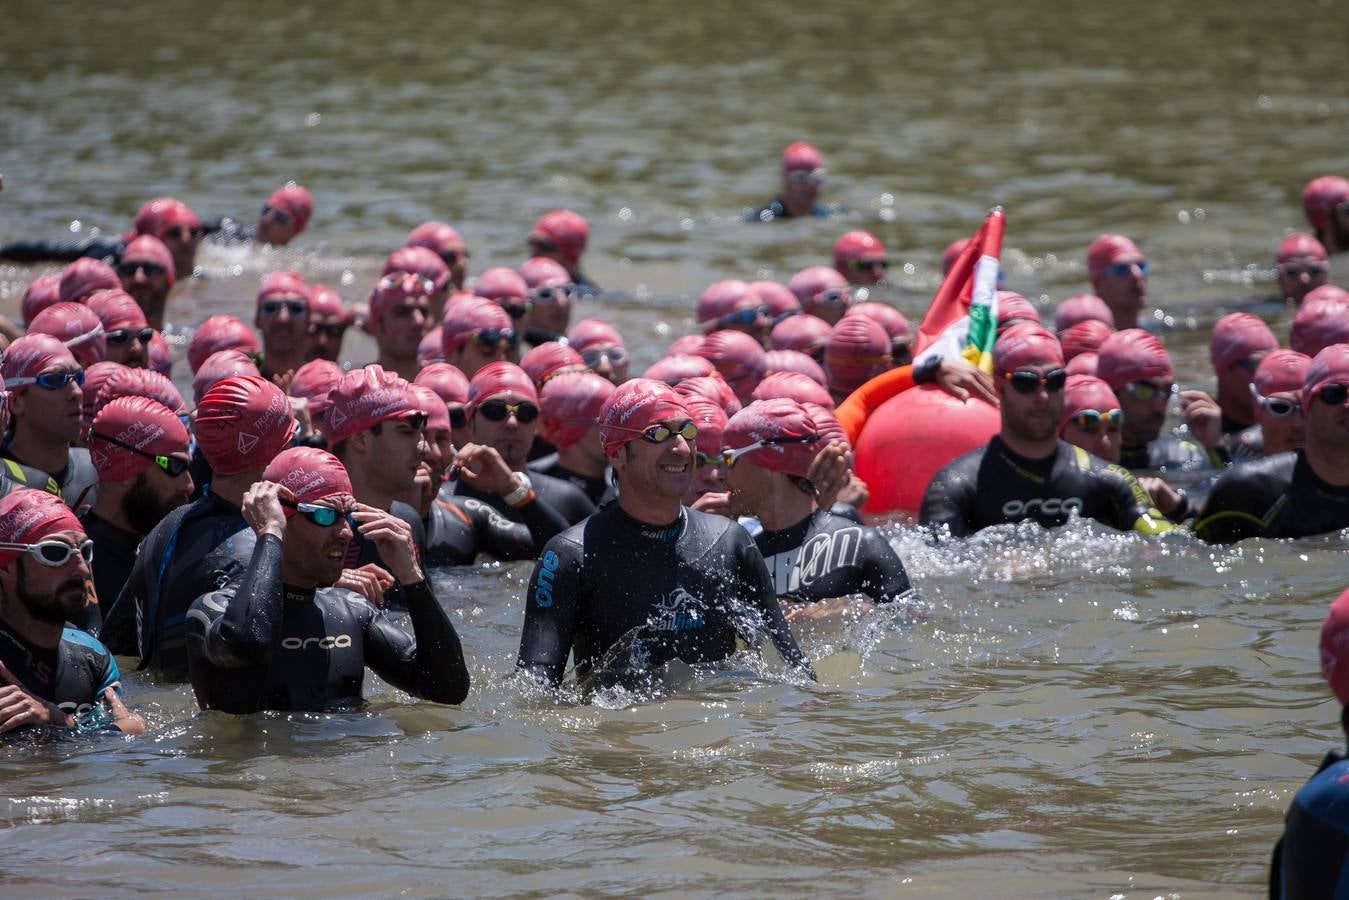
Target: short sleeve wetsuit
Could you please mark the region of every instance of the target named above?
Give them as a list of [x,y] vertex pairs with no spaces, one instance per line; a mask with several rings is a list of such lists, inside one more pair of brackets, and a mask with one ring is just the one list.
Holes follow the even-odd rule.
[[1233,542],[1249,537],[1294,538],[1329,533],[1349,527],[1349,486],[1338,487],[1322,481],[1311,469],[1302,449],[1278,454],[1236,467],[1221,474],[1214,483],[1194,528],[1200,538],[1210,543]]
[[64,628],[58,645],[52,648],[40,647],[28,641],[0,619],[0,660],[25,689],[60,708],[64,712],[77,718],[77,724],[98,727],[116,727],[102,695],[110,686],[121,695],[120,673],[114,657],[103,644],[85,632],[69,627]]
[[1049,528],[1064,524],[1073,512],[1118,529],[1153,534],[1169,531],[1172,527],[1153,505],[1148,493],[1126,469],[1092,456],[1084,450],[1060,440],[1054,453],[1044,459],[1029,459],[1011,451],[998,435],[983,446],[953,461],[935,475],[924,494],[920,515],[921,523],[934,529],[944,528],[953,537],[963,537],[990,526],[1030,520]]
[[283,541],[271,534],[257,539],[247,567],[240,576],[221,589],[201,595],[189,610],[187,652],[192,683],[200,707],[239,714],[268,710],[322,710],[359,705],[366,665],[388,682],[412,695],[442,703],[461,703],[468,693],[469,677],[458,636],[426,580],[402,587],[414,632],[412,637],[353,592],[338,588],[300,589],[282,585]]
[[774,532],[760,531],[754,538],[772,577],[777,596],[796,602],[810,602],[862,593],[877,603],[891,602],[911,592],[911,585],[903,564],[893,549],[877,530],[825,511],[818,511],[789,528]]
[[253,549],[254,533],[246,525],[239,509],[211,491],[202,497],[169,513],[143,540],[127,581],[105,618],[99,637],[117,654],[138,656],[141,668],[160,669],[166,679],[182,681],[187,677],[185,616],[192,602],[201,594],[220,587],[241,571]]
[[1349,898],[1349,813],[1349,761],[1332,752],[1326,757],[1317,773],[1297,792],[1286,817],[1284,834],[1275,851],[1270,882],[1270,896],[1286,900],[1305,900],[1309,898]]
[[536,557],[539,548],[569,524],[551,507],[544,504],[530,503],[519,509],[523,522],[513,522],[482,501],[468,497],[452,496],[447,499],[436,498],[425,523],[427,547],[425,562],[430,568],[472,564],[480,552],[505,562]]
[[691,664],[724,659],[734,652],[737,633],[754,647],[765,633],[790,666],[808,667],[783,617],[763,558],[743,527],[729,519],[683,508],[677,520],[666,526],[647,525],[630,516],[614,503],[551,540],[538,560],[528,586],[518,667],[553,686],[561,682],[569,652],[574,654],[578,676],[584,678],[607,651],[632,631],[639,630],[651,655],[632,663],[655,667],[675,658]]
[[[561,480],[531,470],[528,474],[536,494],[533,504],[542,503],[555,509],[569,525],[575,525],[595,512],[595,506],[580,488]],[[447,483],[446,489],[442,489],[442,497],[449,499],[445,495],[469,497],[485,502],[511,521],[523,522],[522,512],[510,506],[498,495],[477,490],[460,481]]]

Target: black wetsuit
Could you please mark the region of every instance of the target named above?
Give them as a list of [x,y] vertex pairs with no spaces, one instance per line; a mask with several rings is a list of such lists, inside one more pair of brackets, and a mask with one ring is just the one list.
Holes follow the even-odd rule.
[[[543,503],[553,508],[571,526],[594,514],[596,507],[581,489],[561,480],[531,470],[528,474],[537,497],[532,503]],[[479,491],[462,482],[449,482],[440,494],[444,500],[452,496],[470,497],[486,503],[511,521],[524,522],[521,511],[510,506],[498,495]]]
[[94,542],[94,559],[91,566],[100,614],[105,617],[130,576],[135,559],[141,536],[111,524],[90,511],[80,518],[87,536]]
[[526,594],[524,623],[517,667],[554,686],[561,681],[569,652],[574,654],[578,676],[584,678],[606,652],[632,631],[643,635],[642,658],[630,662],[638,666],[658,666],[674,658],[690,663],[722,660],[734,653],[737,633],[754,647],[765,633],[790,665],[807,666],[783,616],[761,555],[746,531],[729,519],[683,508],[679,518],[669,526],[650,526],[631,517],[614,503],[550,541],[536,564]]
[[473,498],[453,496],[448,499],[436,498],[425,523],[427,550],[424,561],[427,566],[438,567],[472,564],[479,553],[486,553],[503,562],[536,557],[539,548],[569,524],[552,507],[535,502],[526,505],[519,510],[523,523],[517,523],[507,519],[487,504]]
[[31,643],[0,621],[0,660],[26,690],[56,705],[64,712],[80,719],[79,725],[112,726],[112,720],[102,695],[111,686],[120,695],[120,672],[113,656],[104,645],[84,631],[68,627],[64,628],[57,648],[44,648]]
[[[597,506],[616,498],[616,489],[605,476],[594,478],[572,472],[562,467],[556,453],[533,460],[527,466],[531,474],[537,472],[570,483],[583,491],[593,504]],[[606,476],[610,470],[606,469]]]
[[[777,197],[762,207],[746,212],[743,217],[746,222],[769,222],[784,219],[796,218],[787,209],[781,197]],[[817,202],[813,206],[809,216],[817,218],[826,217],[841,210],[831,208]]]
[[[39,480],[45,474],[58,488],[58,492],[69,508],[78,513],[92,505],[95,499],[98,477],[87,449],[79,447],[70,448],[65,466],[57,472],[47,473],[23,462],[14,455],[10,446],[7,442],[0,453],[5,459],[18,464],[20,468],[36,473],[34,480]],[[46,489],[45,482],[39,489]]]
[[188,659],[193,688],[201,708],[243,714],[267,710],[324,710],[360,704],[366,664],[396,688],[439,703],[461,703],[468,692],[469,677],[458,636],[426,580],[402,586],[415,636],[410,636],[357,594],[340,588],[300,589],[282,585],[283,542],[273,535],[263,535],[257,542],[246,569],[226,587],[203,595],[193,603],[188,616]]
[[161,669],[167,679],[183,680],[187,673],[185,616],[192,602],[202,594],[222,586],[241,571],[253,549],[254,533],[245,523],[240,509],[211,492],[173,511],[160,522],[142,542],[126,584],[107,615],[99,637],[117,654],[139,656],[139,668]]
[[1200,538],[1211,543],[1238,541],[1248,537],[1293,538],[1323,534],[1349,528],[1349,487],[1336,487],[1325,483],[1313,472],[1302,449],[1274,455],[1224,472],[1214,482],[1194,529]]
[[14,242],[0,246],[0,259],[20,263],[59,262],[68,263],[83,257],[94,258],[115,266],[125,249],[125,244],[120,238],[98,236],[79,240],[35,240]]
[[206,234],[205,239],[217,244],[238,244],[251,242],[256,239],[257,225],[246,225],[231,217],[223,216],[218,219],[203,221],[203,226]]
[[878,603],[890,602],[907,594],[912,587],[903,565],[895,552],[875,528],[861,526],[850,520],[824,511],[817,511],[789,528],[774,532],[762,531],[753,538],[765,560],[777,595],[795,602],[811,602],[862,593]]
[[1225,461],[1215,456],[1191,436],[1184,436],[1169,432],[1163,432],[1142,448],[1122,449],[1120,465],[1132,472],[1171,469],[1200,469],[1221,467]]
[[987,444],[955,460],[935,474],[924,495],[919,521],[937,532],[944,525],[952,537],[963,537],[990,526],[1032,520],[1046,527],[1062,526],[1074,512],[1120,530],[1135,530],[1150,534],[1168,531],[1171,527],[1130,472],[1098,458],[1060,439],[1054,454],[1042,459],[1030,460],[1011,451],[998,435]]
[[1299,789],[1286,815],[1285,830],[1274,851],[1269,884],[1269,896],[1281,900],[1305,900],[1311,898],[1349,898],[1349,811],[1349,761],[1335,753],[1328,753],[1315,775]]

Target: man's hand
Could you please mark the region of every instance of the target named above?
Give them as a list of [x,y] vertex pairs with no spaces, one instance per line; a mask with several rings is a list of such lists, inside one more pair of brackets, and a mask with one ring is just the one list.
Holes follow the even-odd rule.
[[124,733],[135,734],[143,734],[146,729],[144,720],[138,715],[130,711],[124,703],[114,687],[109,687],[104,690],[103,698],[113,717],[116,727]]
[[513,472],[495,448],[484,445],[469,443],[458,450],[455,463],[451,470],[451,477],[459,479],[469,486],[482,492],[504,496],[516,490],[517,486]]
[[731,518],[736,517],[730,498],[729,492],[708,492],[699,497],[689,508],[699,511]]
[[788,622],[812,620],[816,621],[849,614],[859,615],[872,609],[874,605],[866,600],[847,598],[832,598],[801,605],[795,605],[785,613],[785,618]]
[[1205,392],[1197,390],[1187,390],[1179,394],[1182,412],[1188,427],[1205,448],[1211,450],[1219,446],[1222,438],[1221,410],[1217,403]]
[[367,505],[358,503],[353,514],[360,534],[375,544],[381,558],[387,565],[400,584],[415,584],[425,579],[417,558],[417,549],[410,526],[401,519],[389,513]]
[[832,440],[815,455],[806,478],[815,486],[816,501],[819,508],[827,510],[835,503],[840,492],[848,482],[850,469],[853,461],[853,454],[842,441]]
[[963,359],[957,358],[943,358],[935,376],[935,383],[945,392],[963,401],[972,396],[979,397],[995,406],[999,404],[992,377]]
[[373,563],[369,563],[356,569],[344,569],[335,585],[361,594],[372,605],[378,608],[384,608],[384,592],[394,584],[394,576],[385,569]]
[[272,534],[280,539],[284,537],[286,520],[283,507],[280,501],[283,497],[288,500],[293,499],[293,493],[288,489],[274,482],[258,481],[247,490],[242,498],[241,511],[246,522],[260,538],[265,534]]
[[27,691],[4,665],[0,662],[0,734],[31,725],[57,725],[71,728],[74,723],[73,717],[66,714],[53,704]]
[[1157,509],[1169,518],[1182,506],[1183,498],[1179,492],[1161,478],[1153,476],[1144,476],[1137,479],[1139,483],[1148,493]]

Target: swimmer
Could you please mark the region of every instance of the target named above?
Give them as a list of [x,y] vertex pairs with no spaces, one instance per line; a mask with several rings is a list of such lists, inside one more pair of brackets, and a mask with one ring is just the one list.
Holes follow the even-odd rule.
[[523,321],[527,341],[535,346],[557,340],[568,331],[572,305],[577,295],[577,290],[569,272],[557,261],[544,257],[531,257],[517,270],[527,287],[528,312]]
[[554,454],[533,460],[528,465],[529,470],[563,480],[581,489],[595,506],[613,497],[614,491],[609,479],[609,467],[599,438],[598,419],[599,410],[616,388],[607,379],[590,372],[563,372],[548,380],[540,393],[540,435],[557,450]]
[[884,246],[878,238],[865,231],[850,231],[841,236],[835,243],[833,249],[834,265],[837,271],[845,277],[852,286],[872,286],[886,284],[888,261]]
[[118,289],[97,292],[88,299],[88,308],[98,316],[104,330],[105,359],[132,368],[147,368],[149,361],[149,346],[156,330],[150,326],[142,309],[128,292]]
[[304,400],[308,430],[304,430],[305,422],[301,421],[302,431],[297,437],[298,443],[327,449],[326,440],[323,436],[327,412],[330,406],[330,393],[344,375],[343,369],[334,362],[324,359],[315,359],[306,363],[296,371],[287,390],[289,397]]
[[256,333],[241,320],[233,316],[218,315],[209,317],[196,328],[188,344],[186,354],[191,371],[195,375],[209,357],[224,350],[236,349],[253,358],[260,353],[260,347]]
[[526,592],[525,617],[517,667],[545,685],[559,685],[568,656],[574,655],[578,677],[584,680],[610,647],[636,629],[642,637],[640,657],[629,661],[634,668],[653,670],[676,658],[691,664],[725,659],[735,652],[737,634],[754,648],[766,633],[790,667],[814,677],[784,620],[763,558],[744,529],[726,518],[685,508],[680,504],[692,481],[695,431],[687,409],[673,389],[659,382],[638,378],[617,388],[600,412],[601,442],[620,483],[618,501],[550,541],[538,560]]
[[430,325],[435,284],[431,280],[413,272],[398,271],[383,275],[372,290],[369,300],[369,327],[378,348],[377,365],[409,381],[415,377],[420,367],[417,358],[418,347]]
[[312,215],[314,206],[312,195],[308,190],[294,182],[289,182],[268,196],[262,207],[255,225],[249,227],[227,216],[207,225],[205,230],[212,242],[223,243],[253,242],[276,247],[286,246],[305,229]]
[[588,318],[576,323],[567,334],[568,344],[580,354],[585,365],[593,372],[619,385],[629,379],[630,358],[622,335],[606,321],[598,318]]
[[1301,390],[1310,358],[1293,350],[1274,350],[1262,359],[1254,375],[1250,390],[1253,400],[1256,423],[1238,434],[1233,444],[1232,453],[1234,463],[1239,464],[1298,449],[1305,444],[1305,418],[1301,401]]
[[1102,299],[1110,310],[1114,321],[1114,327],[1121,329],[1137,328],[1141,311],[1147,306],[1147,285],[1148,263],[1139,248],[1129,239],[1121,235],[1105,234],[1097,238],[1087,250],[1087,266],[1094,293]]
[[1317,240],[1321,243],[1328,254],[1335,255],[1349,250],[1349,179],[1338,176],[1324,176],[1312,180],[1305,187],[1302,194],[1304,212]]
[[497,304],[487,299],[470,295],[461,295],[451,298],[447,304],[442,327],[442,347],[444,360],[471,379],[481,367],[495,361],[503,361],[514,356],[518,345],[519,335],[507,313]]
[[420,224],[410,232],[405,241],[406,246],[426,247],[436,253],[447,266],[450,273],[449,283],[452,291],[463,291],[467,276],[470,253],[462,237],[458,231],[448,224],[434,220]]
[[528,245],[531,256],[549,258],[559,263],[566,269],[579,296],[589,297],[599,295],[602,290],[581,271],[580,262],[588,241],[589,229],[585,219],[571,210],[561,209],[547,213],[536,222],[528,235]]
[[92,546],[78,520],[57,498],[44,492],[19,489],[0,499],[0,734],[33,727],[98,728],[136,734],[144,733],[145,723],[122,704],[119,666],[106,647],[88,634],[65,625],[66,621],[77,618],[87,601],[86,584],[91,577],[89,565]]
[[1289,538],[1323,534],[1349,527],[1349,344],[1337,344],[1320,351],[1308,364],[1299,399],[1305,419],[1305,447],[1239,466],[1220,475],[1213,486],[1194,529],[1200,538],[1211,543],[1238,541],[1248,537]]
[[1276,249],[1275,269],[1280,301],[1286,305],[1296,308],[1300,306],[1307,293],[1327,283],[1329,275],[1328,253],[1321,243],[1309,235],[1294,233],[1283,239]]
[[[199,706],[239,715],[266,710],[327,710],[360,705],[366,665],[396,688],[439,704],[462,704],[471,682],[458,636],[420,566],[417,547],[408,525],[389,513],[358,503],[341,464],[333,455],[315,448],[291,448],[278,456],[243,497],[243,513],[256,539],[247,567],[225,587],[202,594],[193,604],[188,617],[189,672]],[[338,587],[348,546],[356,533],[379,550],[380,560],[396,580],[408,609],[414,635],[408,635],[358,594]]]
[[339,294],[333,288],[316,284],[311,286],[306,348],[304,353],[306,360],[323,360],[336,362],[340,358],[343,339],[352,321],[352,317]]
[[1291,349],[1312,357],[1328,346],[1341,343],[1349,343],[1349,293],[1337,286],[1328,284],[1309,291],[1297,312],[1290,327],[1289,344]]
[[935,475],[924,494],[919,521],[937,533],[961,538],[989,526],[1031,520],[1049,528],[1064,524],[1074,512],[1117,529],[1157,535],[1172,528],[1128,470],[1095,457],[1057,437],[1067,376],[1057,338],[1039,326],[1022,325],[1000,336],[994,349],[994,381],[1000,401],[1001,430],[989,443],[947,465]]
[[698,351],[698,355],[712,363],[717,372],[741,405],[750,402],[753,393],[766,372],[765,352],[761,344],[751,336],[738,331],[716,331],[706,337]]
[[1255,424],[1256,418],[1251,389],[1254,374],[1262,360],[1271,352],[1279,349],[1279,342],[1264,321],[1248,313],[1237,312],[1224,316],[1214,324],[1210,345],[1210,359],[1217,377],[1217,392],[1214,398],[1221,414],[1220,424],[1223,450],[1227,454],[1235,434]]
[[[405,246],[391,253],[385,261],[381,275],[410,274],[418,276],[430,284],[428,320],[427,330],[432,322],[438,321],[443,317],[445,305],[452,289],[450,270],[441,258],[432,250],[418,246]],[[362,327],[373,332],[373,322],[368,322]]]
[[847,279],[829,266],[812,266],[798,272],[791,277],[787,285],[799,300],[806,315],[817,317],[834,326],[846,313],[852,301]]
[[772,323],[771,311],[758,291],[754,290],[749,283],[738,279],[729,279],[716,282],[705,290],[698,301],[695,315],[700,329],[705,334],[726,330],[733,330],[746,333],[766,346]]
[[131,296],[141,309],[148,324],[157,330],[163,329],[167,301],[170,291],[176,280],[176,271],[172,255],[163,242],[153,235],[138,235],[127,244],[114,268],[120,280],[122,289]]
[[745,212],[745,221],[758,222],[770,222],[782,219],[806,217],[827,217],[830,213],[829,209],[818,201],[820,189],[828,177],[818,150],[806,142],[797,141],[784,148],[781,159],[781,188],[777,197],[761,208]]
[[261,336],[263,355],[259,368],[263,376],[267,378],[292,372],[304,364],[307,341],[310,288],[298,274],[288,271],[271,272],[263,278],[257,297],[254,325]]

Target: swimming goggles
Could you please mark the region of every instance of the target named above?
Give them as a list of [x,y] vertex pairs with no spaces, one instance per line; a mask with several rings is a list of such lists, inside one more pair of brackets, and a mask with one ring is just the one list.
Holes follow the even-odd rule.
[[29,385],[35,385],[46,390],[59,390],[64,388],[72,382],[80,386],[84,385],[85,373],[81,370],[74,372],[49,372],[30,377],[17,377],[6,379],[3,386],[7,389]]
[[1349,393],[1349,388],[1344,384],[1332,383],[1324,386],[1317,390],[1314,395],[1323,403],[1332,406],[1338,406],[1343,405]]
[[1249,385],[1252,397],[1266,412],[1277,418],[1283,418],[1301,410],[1301,406],[1299,402],[1282,397],[1266,397],[1261,395],[1254,384]]
[[191,461],[178,457],[152,454],[111,437],[94,431],[91,436],[100,440],[121,448],[134,454],[151,460],[165,472],[169,477],[174,478],[178,477],[188,470]]
[[338,524],[339,520],[345,520],[354,530],[357,526],[352,515],[353,510],[340,510],[332,507],[308,503],[299,503],[279,498],[282,505],[296,510],[298,514],[314,525],[321,527],[331,527]]
[[1144,259],[1136,262],[1126,262],[1116,263],[1105,267],[1102,271],[1103,274],[1112,277],[1120,278],[1127,277],[1132,274],[1134,267],[1138,268],[1140,276],[1147,276],[1149,269],[1148,264]]
[[80,555],[86,563],[92,563],[94,552],[94,542],[87,539],[77,547],[63,541],[52,539],[31,544],[23,543],[0,543],[0,550],[11,550],[26,551],[42,565],[55,568],[65,565],[76,554]]
[[1135,399],[1141,402],[1148,402],[1161,395],[1169,397],[1177,392],[1177,387],[1174,382],[1163,385],[1159,385],[1146,381],[1137,381],[1125,384],[1125,390]]
[[1103,425],[1109,432],[1116,432],[1120,431],[1124,422],[1124,414],[1120,408],[1105,411],[1089,409],[1078,411],[1068,421],[1080,430],[1087,433],[1096,433]]
[[820,440],[820,435],[816,433],[809,433],[800,435],[771,437],[762,439],[740,448],[734,449],[727,448],[722,451],[721,460],[725,468],[732,468],[738,459],[747,454],[767,447],[794,444],[814,444]]
[[664,423],[660,423],[641,429],[615,425],[605,425],[604,428],[611,429],[639,434],[644,441],[655,444],[664,443],[676,435],[683,437],[686,441],[692,441],[696,439],[699,430],[692,420],[686,420],[672,427]]
[[1056,368],[1042,374],[1022,370],[1003,373],[1003,377],[1017,393],[1028,395],[1033,394],[1043,386],[1048,393],[1057,393],[1063,390],[1066,382],[1067,373],[1064,369]]
[[539,417],[539,407],[534,403],[527,401],[513,404],[500,400],[488,400],[478,405],[476,412],[488,421],[495,422],[501,422],[506,420],[508,416],[513,414],[522,425],[534,422]]

